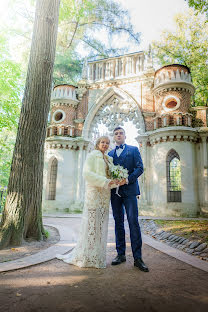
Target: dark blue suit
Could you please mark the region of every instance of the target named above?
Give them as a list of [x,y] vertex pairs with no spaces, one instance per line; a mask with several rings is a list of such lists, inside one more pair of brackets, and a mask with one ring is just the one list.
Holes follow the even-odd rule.
[[141,258],[141,250],[142,244],[141,233],[138,221],[138,211],[137,200],[136,196],[140,194],[139,186],[138,182],[138,178],[143,172],[143,164],[140,153],[137,147],[126,145],[125,144],[125,148],[119,157],[118,157],[116,153],[116,149],[109,152],[109,156],[113,157],[113,161],[115,165],[119,164],[125,168],[127,168],[129,173],[128,180],[129,183],[119,187],[119,192],[118,192],[121,196],[116,195],[116,189],[111,189],[111,202],[113,214],[115,222],[116,248],[118,255],[125,255],[126,245],[125,240],[124,217],[124,206],[126,211],[130,231],[131,245],[134,259]]

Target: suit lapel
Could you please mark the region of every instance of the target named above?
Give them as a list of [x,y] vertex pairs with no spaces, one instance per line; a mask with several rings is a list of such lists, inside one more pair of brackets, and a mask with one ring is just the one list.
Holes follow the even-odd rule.
[[112,152],[112,157],[114,158],[115,157],[116,149],[114,149],[110,152]]

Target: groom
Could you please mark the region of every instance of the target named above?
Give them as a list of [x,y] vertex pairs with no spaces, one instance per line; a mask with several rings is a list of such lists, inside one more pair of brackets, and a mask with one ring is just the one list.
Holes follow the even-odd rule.
[[124,206],[126,211],[130,232],[131,246],[134,259],[134,266],[145,272],[149,272],[148,268],[143,262],[141,253],[142,241],[140,227],[138,221],[138,214],[137,197],[140,193],[138,182],[138,178],[143,172],[143,165],[140,153],[137,147],[131,146],[124,143],[126,138],[124,129],[120,127],[114,128],[114,139],[116,143],[116,148],[109,152],[109,156],[113,157],[113,161],[115,165],[120,165],[128,169],[129,177],[121,181],[118,193],[121,196],[117,196],[115,188],[111,190],[111,202],[114,220],[115,220],[115,229],[116,243],[117,257],[112,261],[112,265],[117,265],[126,261],[125,251],[126,249],[124,222]]

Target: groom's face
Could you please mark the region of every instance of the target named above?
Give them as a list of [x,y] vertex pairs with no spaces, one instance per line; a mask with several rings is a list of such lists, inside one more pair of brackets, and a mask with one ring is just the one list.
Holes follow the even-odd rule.
[[125,131],[123,129],[119,129],[115,131],[114,134],[114,139],[116,143],[117,144],[119,145],[125,143],[126,136],[125,135]]

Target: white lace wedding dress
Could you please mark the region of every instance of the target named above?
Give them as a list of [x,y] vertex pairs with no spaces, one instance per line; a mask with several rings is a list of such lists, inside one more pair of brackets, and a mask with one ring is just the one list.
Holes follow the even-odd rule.
[[72,251],[72,252],[66,255],[57,255],[56,257],[67,263],[82,267],[106,268],[106,250],[108,230],[109,209],[110,199],[110,190],[108,187],[109,180],[106,176],[106,165],[104,161],[102,153],[96,150],[89,154],[85,163],[83,173],[86,183],[85,199],[82,220],[79,237],[76,246]]

